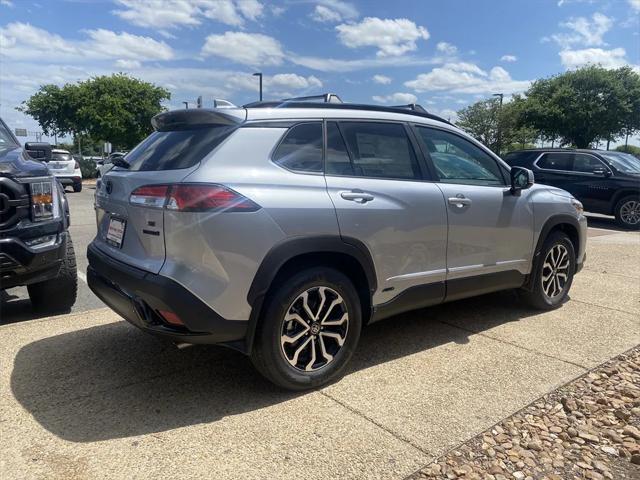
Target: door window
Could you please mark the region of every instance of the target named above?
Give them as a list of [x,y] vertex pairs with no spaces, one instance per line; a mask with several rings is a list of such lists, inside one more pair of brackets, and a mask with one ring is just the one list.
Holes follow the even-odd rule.
[[605,168],[602,162],[596,158],[590,155],[580,154],[575,154],[574,157],[573,167],[573,171],[585,173],[593,173],[597,169],[605,169]]
[[304,172],[322,172],[322,155],[323,143],[322,124],[319,122],[297,124],[288,131],[274,153],[272,159],[275,163],[287,169]]
[[[421,173],[415,153],[403,125],[392,123],[362,122],[344,122],[339,124],[339,129],[334,128],[334,122],[329,122],[327,134],[327,173],[333,174],[380,178],[413,180],[421,178]],[[345,143],[348,149],[346,153],[342,148]],[[348,156],[350,165],[346,164]]]
[[571,171],[573,163],[573,155],[569,153],[551,152],[543,155],[536,163],[538,168],[552,170]]
[[496,161],[489,155],[474,144],[459,136],[442,130],[423,127],[418,127],[417,129],[433,163],[441,182],[448,183],[475,185],[504,186],[504,178]]

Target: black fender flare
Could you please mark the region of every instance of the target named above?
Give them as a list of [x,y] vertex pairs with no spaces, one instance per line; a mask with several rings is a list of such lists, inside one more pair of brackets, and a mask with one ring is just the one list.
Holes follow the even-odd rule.
[[252,347],[256,329],[265,296],[281,268],[290,260],[301,255],[317,253],[338,253],[350,256],[359,263],[365,273],[371,297],[377,288],[377,280],[374,263],[370,252],[364,243],[356,239],[337,235],[322,235],[318,236],[301,236],[288,238],[274,246],[265,256],[258,269],[247,295],[247,301],[252,308],[245,340],[245,353],[250,354]]
[[[539,260],[542,247],[550,232],[556,227],[560,225],[567,224],[571,225],[575,229],[578,234],[578,242],[582,241],[579,234],[580,230],[580,225],[578,221],[575,217],[568,214],[557,214],[548,218],[545,222],[542,228],[535,247],[533,255],[531,272],[528,277],[523,286],[526,289],[530,289],[534,278],[534,272],[536,271]],[[580,243],[577,244],[576,255],[578,254],[581,247]]]

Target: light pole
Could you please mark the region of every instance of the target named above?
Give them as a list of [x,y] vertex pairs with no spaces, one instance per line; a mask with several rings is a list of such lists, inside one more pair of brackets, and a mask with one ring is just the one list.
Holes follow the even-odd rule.
[[253,76],[258,76],[259,78],[259,100],[262,101],[263,99],[263,74],[260,72],[256,72],[258,73],[254,73]]
[[501,125],[502,121],[501,116],[503,101],[504,94],[502,93],[497,93],[492,95],[495,97],[499,97],[500,101],[499,105],[500,105],[499,111],[498,114],[498,121],[497,144],[498,156],[500,156],[501,155],[502,133]]
[[185,105],[185,109],[188,109],[188,105],[189,103],[190,102],[186,101],[181,102]]

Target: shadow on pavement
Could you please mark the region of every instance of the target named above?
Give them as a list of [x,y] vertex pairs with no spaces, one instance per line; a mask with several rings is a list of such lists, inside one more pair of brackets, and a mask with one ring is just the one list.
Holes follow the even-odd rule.
[[16,287],[15,289],[4,290],[0,290],[0,326],[18,322],[48,317],[54,315],[69,313],[70,310],[61,312],[59,311],[55,312],[44,309],[35,309],[28,298],[28,294],[20,295],[16,294],[17,289],[20,288],[26,292],[26,287]]
[[[16,399],[47,430],[68,441],[89,442],[160,432],[191,425],[215,422],[221,418],[267,407],[302,395],[281,390],[264,380],[253,368],[248,358],[237,352],[219,347],[197,346],[182,350],[138,331],[123,321],[71,332],[36,341],[23,347],[16,355],[11,380],[11,388]],[[470,331],[482,324],[483,329],[502,323],[515,321],[537,313],[520,307],[514,292],[504,292],[439,306],[398,316],[365,328],[358,348],[347,374],[452,342],[467,344],[469,332],[440,322],[452,317],[470,319]],[[488,322],[473,321],[479,315]]]
[[598,215],[586,213],[589,228],[590,227],[604,229],[620,232],[626,232],[631,231],[621,227],[616,224],[615,217],[610,217],[602,215]]

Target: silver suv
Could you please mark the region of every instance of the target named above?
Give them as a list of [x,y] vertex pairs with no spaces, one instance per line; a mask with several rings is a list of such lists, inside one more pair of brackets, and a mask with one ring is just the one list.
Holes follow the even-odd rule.
[[90,288],[110,307],[141,330],[182,343],[212,343],[225,345],[250,355],[257,369],[274,383],[289,389],[313,388],[340,377],[355,350],[363,325],[414,309],[504,289],[519,289],[525,301],[540,309],[556,308],[566,299],[574,274],[581,269],[585,255],[586,223],[581,204],[562,189],[534,184],[532,172],[521,167],[510,168],[488,149],[446,121],[416,106],[394,107],[296,101],[250,103],[242,108],[175,110],[153,118],[154,132],[105,175],[96,195],[97,235],[87,250],[90,265],[86,274]]

